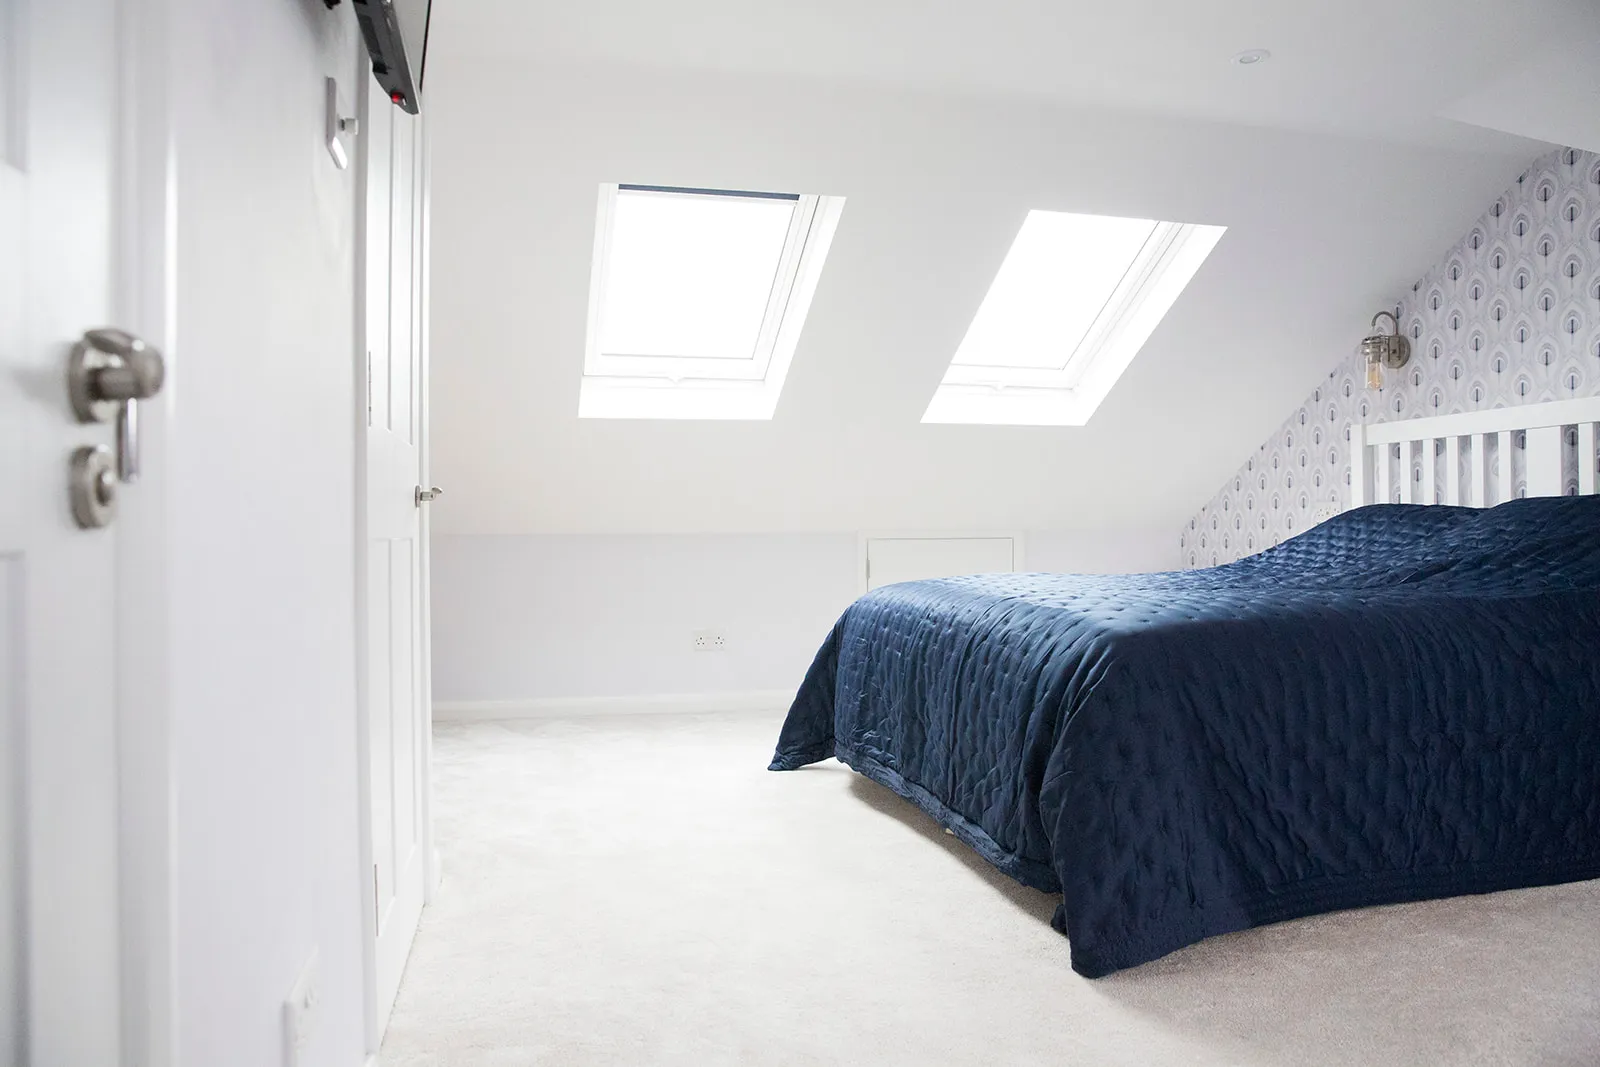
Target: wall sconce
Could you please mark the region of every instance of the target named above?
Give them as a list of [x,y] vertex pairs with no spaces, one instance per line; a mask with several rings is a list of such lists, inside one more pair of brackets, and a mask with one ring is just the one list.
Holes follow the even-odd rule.
[[[1364,338],[1360,344],[1360,352],[1367,365],[1367,388],[1372,389],[1381,389],[1383,384],[1382,368],[1399,369],[1410,360],[1410,342],[1401,334],[1396,316],[1388,311],[1381,311],[1373,317],[1371,325],[1374,333]],[[1386,316],[1393,324],[1394,332],[1390,334],[1379,333],[1378,321]]]

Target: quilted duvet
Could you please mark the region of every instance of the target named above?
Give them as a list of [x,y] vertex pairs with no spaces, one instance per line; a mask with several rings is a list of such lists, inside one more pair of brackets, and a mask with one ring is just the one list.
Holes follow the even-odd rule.
[[845,611],[817,655],[784,722],[771,770],[790,770],[833,756],[923,808],[998,868],[1026,885],[1062,895],[1052,925],[1069,938],[1073,969],[1092,978],[1153,959],[1214,934],[1336,909],[1600,877],[1600,497],[1519,500],[1486,510],[1380,504],[1347,513],[1257,556],[1206,571],[1112,576],[992,575],[906,583],[873,590]]

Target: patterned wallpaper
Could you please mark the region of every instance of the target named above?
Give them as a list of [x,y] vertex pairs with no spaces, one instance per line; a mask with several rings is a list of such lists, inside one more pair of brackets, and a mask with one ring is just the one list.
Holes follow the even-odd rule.
[[1356,342],[1369,331],[1367,321],[1351,323],[1350,354],[1185,527],[1179,539],[1185,568],[1227,563],[1265,549],[1348,507],[1351,425],[1600,394],[1600,154],[1564,148],[1539,158],[1484,214],[1453,249],[1392,308],[1412,346],[1411,361],[1400,371],[1386,370],[1383,389],[1368,390]]

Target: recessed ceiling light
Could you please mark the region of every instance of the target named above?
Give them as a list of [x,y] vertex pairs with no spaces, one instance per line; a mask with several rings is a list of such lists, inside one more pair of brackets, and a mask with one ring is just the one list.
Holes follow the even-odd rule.
[[1272,53],[1265,49],[1251,49],[1239,53],[1232,57],[1233,64],[1241,66],[1249,66],[1259,64],[1269,59]]

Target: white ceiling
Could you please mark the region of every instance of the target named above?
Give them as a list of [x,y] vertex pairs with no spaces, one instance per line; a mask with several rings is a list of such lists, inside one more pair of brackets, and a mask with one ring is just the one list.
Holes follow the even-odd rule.
[[1590,151],[1600,151],[1600,4],[1589,11],[1587,20],[1571,24],[1568,32],[1540,46],[1527,59],[1493,71],[1490,78],[1477,85],[1443,111],[1447,118]]
[[[1463,125],[1481,140],[1468,150],[1034,102],[892,89],[855,82],[554,62],[508,65],[446,52],[428,77],[433,149],[433,474],[450,492],[434,519],[439,532],[652,532],[899,529],[1176,530],[1364,333],[1373,310],[1395,299],[1445,251],[1541,148],[1538,144]],[[844,213],[774,420],[750,423],[577,420],[597,186],[612,181],[796,191],[846,196]],[[921,425],[920,416],[1029,208],[1103,213],[1228,225],[1227,235],[1087,426],[1064,428]],[[505,34],[531,20],[559,17],[550,10],[507,18]],[[1285,47],[1255,34],[1236,43]]]
[[[1457,101],[1559,42],[1586,35],[1600,23],[1592,0],[1235,0],[1220,4],[1184,0],[795,0],[779,5],[740,0],[613,0],[567,4],[518,0],[455,0],[435,4],[431,60],[446,69],[490,59],[534,71],[547,59],[635,64],[659,68],[816,78],[967,95],[1002,96],[1197,117],[1222,121],[1468,147],[1483,144],[1482,132],[1438,116]],[[1251,47],[1271,50],[1271,61],[1247,69],[1233,65],[1229,57]]]

